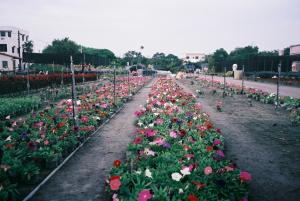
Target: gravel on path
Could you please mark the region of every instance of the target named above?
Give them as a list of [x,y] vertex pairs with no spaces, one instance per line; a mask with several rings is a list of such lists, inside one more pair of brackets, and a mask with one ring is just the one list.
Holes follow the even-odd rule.
[[135,131],[135,127],[134,123],[136,119],[134,113],[140,106],[145,104],[152,85],[154,81],[153,79],[152,81],[138,92],[129,103],[126,103],[125,107],[107,124],[97,133],[71,158],[37,193],[32,200],[35,201],[92,201],[96,200],[101,201],[106,200],[104,191],[105,181],[114,160],[119,159],[124,160],[125,158],[127,146],[132,140]]

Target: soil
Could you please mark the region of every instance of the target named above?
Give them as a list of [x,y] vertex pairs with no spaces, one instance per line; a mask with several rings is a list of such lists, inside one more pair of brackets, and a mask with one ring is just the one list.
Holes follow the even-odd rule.
[[[210,115],[210,118],[216,127],[221,129],[226,142],[225,149],[227,158],[232,160],[238,165],[240,169],[249,171],[252,175],[253,179],[250,185],[249,200],[256,201],[295,201],[300,199],[300,126],[292,126],[288,116],[288,112],[283,109],[275,111],[275,106],[253,101],[251,106],[248,99],[242,95],[233,95],[233,97],[227,96],[224,99],[220,90],[214,95],[211,88],[200,88],[205,93],[198,98],[203,107],[203,110]],[[200,89],[195,80],[193,85],[190,79],[177,81],[184,89],[197,95],[195,90]],[[215,105],[218,100],[223,102],[222,112],[218,112]]]
[[138,109],[140,105],[144,105],[150,91],[150,87],[154,81],[152,81],[138,92],[129,103],[126,103],[124,109],[120,111],[117,115],[87,142],[62,168],[40,189],[32,199],[34,201],[78,201],[109,200],[104,192],[106,178],[113,164],[113,161],[117,159],[124,161],[126,157],[126,151],[128,144],[132,141],[135,130],[135,126],[134,123],[136,119],[134,112]]

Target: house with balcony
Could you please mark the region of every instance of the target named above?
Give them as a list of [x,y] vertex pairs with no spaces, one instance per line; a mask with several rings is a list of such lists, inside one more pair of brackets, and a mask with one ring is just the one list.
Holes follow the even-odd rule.
[[24,65],[22,65],[23,51],[23,46],[25,42],[29,40],[29,35],[27,31],[21,29],[16,27],[4,26],[0,26],[0,71],[11,71],[22,70],[24,69]]

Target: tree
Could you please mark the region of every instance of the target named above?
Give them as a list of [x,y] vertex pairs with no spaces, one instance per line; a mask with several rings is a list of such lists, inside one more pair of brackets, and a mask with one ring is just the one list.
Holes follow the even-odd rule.
[[278,56],[279,52],[278,54],[278,50],[275,50],[271,51],[262,51],[257,54],[260,56]]
[[167,56],[163,53],[155,53],[150,60],[150,62],[154,67],[156,69],[161,70],[165,70],[170,71],[173,73],[177,72],[181,67],[182,65],[182,60],[181,60],[176,56],[172,54],[168,54]]
[[259,51],[259,48],[256,46],[247,46],[245,47],[239,48],[235,48],[234,50],[230,52],[230,56],[229,54],[231,60],[243,60],[247,59],[250,55],[257,55]]
[[22,46],[23,50],[23,52],[32,53],[33,51],[33,42],[31,39],[30,41],[26,41]]
[[[225,62],[227,60],[228,56],[228,54],[225,49],[221,48],[219,49],[217,49],[213,54],[211,58],[208,59],[210,59],[209,64],[210,64],[210,68],[215,67],[222,67],[222,62]],[[211,66],[212,65],[214,66]]]
[[78,44],[66,37],[66,38],[60,40],[58,39],[53,40],[50,46],[49,44],[43,51],[43,53],[61,54],[73,55],[76,54],[80,53],[80,47]]

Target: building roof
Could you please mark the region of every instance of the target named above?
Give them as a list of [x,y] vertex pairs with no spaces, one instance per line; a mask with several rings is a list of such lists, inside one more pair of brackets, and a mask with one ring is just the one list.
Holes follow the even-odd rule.
[[16,59],[20,59],[20,57],[15,56],[11,55],[1,52],[0,51],[0,55],[1,55],[9,57]]
[[11,26],[0,26],[0,31],[17,31],[15,32],[19,31],[24,34],[27,34],[28,36],[29,32],[28,31],[21,29],[17,27]]

